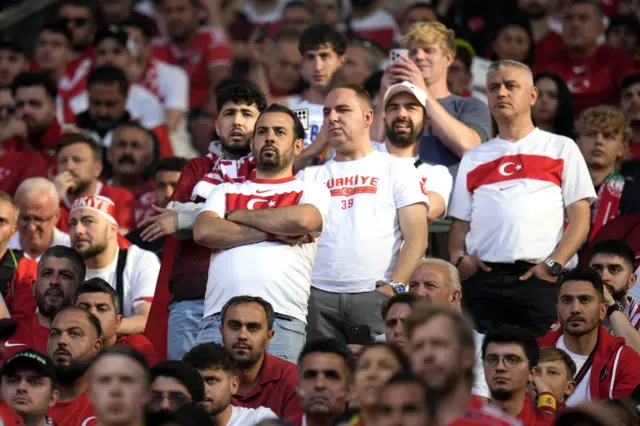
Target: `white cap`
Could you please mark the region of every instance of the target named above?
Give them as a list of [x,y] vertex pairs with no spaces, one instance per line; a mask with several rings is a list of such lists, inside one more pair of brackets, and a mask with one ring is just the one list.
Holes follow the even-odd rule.
[[384,96],[383,103],[383,108],[385,109],[388,102],[392,97],[399,93],[406,92],[412,94],[425,109],[426,107],[427,95],[425,91],[410,83],[405,81],[405,82],[400,83],[392,85],[387,91]]

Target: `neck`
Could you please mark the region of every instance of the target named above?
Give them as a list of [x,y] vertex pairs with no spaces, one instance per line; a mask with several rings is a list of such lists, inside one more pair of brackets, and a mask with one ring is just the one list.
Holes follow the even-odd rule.
[[356,149],[348,152],[342,152],[336,151],[335,161],[341,162],[346,161],[354,161],[363,158],[371,153],[373,150],[370,139],[368,137],[364,143],[358,143],[353,145],[356,145]]
[[213,418],[214,424],[217,426],[226,426],[231,416],[233,407],[234,406],[230,405],[228,407]]
[[599,329],[597,326],[595,329],[588,333],[580,336],[573,336],[566,333],[563,334],[564,338],[564,343],[567,348],[570,351],[578,355],[585,356],[589,356],[596,346],[597,345]]
[[536,121],[535,126],[536,126],[542,130],[545,131],[549,132],[554,133],[555,128],[554,130],[553,122],[549,121],[542,122],[538,121]]
[[81,193],[75,195],[71,195],[68,197],[70,202],[73,203],[74,200],[78,198],[84,196],[92,196],[96,194],[98,182],[97,180],[93,180],[91,184],[88,186],[86,190]]
[[5,255],[9,255],[10,256],[8,253],[8,243],[7,245],[1,246],[0,249],[0,259],[2,259]]
[[118,250],[118,245],[116,241],[112,244],[107,244],[107,247],[100,253],[94,257],[89,259],[84,259],[88,269],[101,269],[111,264],[114,260],[117,254]]
[[415,143],[407,147],[402,148],[393,145],[387,140],[385,143],[387,150],[389,154],[396,157],[407,158],[412,158],[416,156],[418,152],[419,143]]
[[239,380],[240,384],[239,388],[239,392],[242,396],[249,392],[258,381],[259,379],[259,374],[264,361],[264,352],[262,357],[252,366],[247,369],[240,371],[239,376]]
[[72,383],[63,383],[57,382],[56,386],[59,391],[59,402],[67,402],[72,400],[78,397],[87,391],[87,384],[86,373],[84,376]]
[[446,73],[444,76],[436,81],[431,82],[425,80],[429,94],[436,99],[440,99],[445,98],[451,95],[451,93],[447,86],[446,77]]
[[322,105],[323,104],[327,94],[328,94],[329,90],[321,90],[311,87],[305,91],[303,95],[303,99],[310,103]]
[[253,2],[255,10],[259,12],[269,12],[274,9],[277,5],[277,0],[264,0],[257,2]]
[[546,37],[549,32],[549,28],[547,16],[541,18],[534,21],[531,21],[532,29],[534,37],[534,41],[537,43]]
[[185,38],[179,40],[175,39],[171,39],[171,42],[177,46],[183,49],[187,48],[192,42],[197,34],[197,29],[193,29]]
[[329,414],[325,414],[325,413],[317,415],[306,413],[304,415],[306,419],[307,426],[332,426],[337,415],[333,413]]
[[56,70],[52,70],[48,72],[49,76],[58,84],[65,74],[66,70],[66,67],[62,67],[61,69]]
[[124,420],[120,422],[108,423],[98,421],[98,426],[139,426],[144,425],[143,416],[141,415],[139,419],[131,420]]
[[123,188],[134,194],[142,187],[144,186],[145,182],[142,174],[137,174],[127,175],[123,174],[113,173],[112,180],[112,186]]
[[360,416],[361,420],[360,423],[362,425],[376,425],[376,405],[373,406],[360,406]]
[[568,52],[571,57],[588,57],[592,56],[596,52],[598,45],[594,44],[589,46],[583,47],[571,46],[573,47],[567,47]]
[[233,154],[228,152],[223,148],[221,148],[223,156],[228,159],[233,160],[237,160],[247,155],[248,155],[248,153],[244,154]]
[[510,399],[505,401],[500,401],[493,399],[490,400],[490,405],[498,407],[512,416],[515,417],[521,413],[524,407],[524,401],[526,389],[518,391],[514,393]]
[[42,416],[33,416],[35,417],[27,416],[21,416],[25,426],[44,426],[46,423],[46,415]]
[[116,333],[115,332],[112,336],[103,339],[103,344],[105,348],[113,346],[117,343],[118,338]]
[[471,397],[470,392],[470,385],[465,380],[460,379],[455,389],[447,395],[441,395],[437,416],[438,420],[437,424],[442,425],[447,425],[458,419],[468,404]]
[[511,142],[516,142],[531,133],[535,129],[529,113],[528,116],[520,118],[521,119],[515,117],[511,120],[507,121],[498,122],[499,136],[504,140]]
[[44,327],[47,328],[51,328],[52,318],[50,318],[46,317],[39,312],[37,314],[37,319],[39,324]]
[[261,179],[277,180],[282,179],[289,178],[293,176],[292,171],[292,166],[285,169],[279,172],[268,172],[256,170],[256,178]]
[[589,171],[594,186],[600,185],[605,179],[608,176],[615,170],[615,166],[611,166],[603,168],[596,169],[590,168]]

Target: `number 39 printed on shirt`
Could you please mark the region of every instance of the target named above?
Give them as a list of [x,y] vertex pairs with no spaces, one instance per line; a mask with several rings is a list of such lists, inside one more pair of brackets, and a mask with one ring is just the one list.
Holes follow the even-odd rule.
[[341,208],[344,209],[352,208],[354,203],[354,199],[352,198],[347,199],[349,200],[344,200],[346,199],[341,200]]

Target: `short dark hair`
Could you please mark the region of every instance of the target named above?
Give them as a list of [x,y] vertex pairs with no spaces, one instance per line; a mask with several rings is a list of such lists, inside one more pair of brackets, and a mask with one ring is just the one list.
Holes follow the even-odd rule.
[[122,28],[127,27],[132,27],[136,28],[140,30],[147,43],[152,39],[153,35],[153,30],[148,22],[138,18],[129,18],[120,24]]
[[188,160],[183,157],[173,156],[171,157],[166,157],[160,160],[156,169],[156,173],[162,171],[166,171],[181,172],[187,164]]
[[153,167],[159,161],[160,153],[160,144],[156,135],[150,130],[139,123],[133,120],[129,120],[120,123],[115,127],[113,135],[113,142],[121,129],[126,128],[132,128],[137,130],[141,132],[150,140],[152,149],[152,157],[153,159],[150,167]]
[[600,17],[600,18],[604,18],[605,14],[600,2],[600,0],[570,0],[567,6],[580,5],[589,5],[595,8],[596,11]]
[[56,19],[53,21],[49,22],[40,28],[38,35],[45,31],[61,35],[64,37],[67,43],[67,47],[71,48],[73,45],[73,37],[71,33],[65,24],[61,19]]
[[73,306],[68,306],[62,309],[56,316],[56,318],[63,313],[70,311],[75,311],[83,313],[86,317],[88,321],[93,327],[97,331],[98,338],[102,338],[103,334],[102,328],[100,322],[96,316],[86,309],[77,306],[71,305]]
[[122,95],[127,96],[129,88],[129,82],[124,71],[119,68],[112,66],[104,66],[93,69],[89,74],[87,80],[87,88],[95,84],[106,84],[108,85],[117,84],[120,92]]
[[347,43],[345,38],[342,33],[338,32],[332,25],[322,24],[316,24],[304,30],[300,38],[299,47],[299,51],[303,56],[307,51],[317,49],[328,45],[338,56],[344,55],[346,51],[346,47]]
[[600,298],[600,300],[604,300],[604,282],[599,273],[591,268],[578,267],[561,275],[558,285],[560,289],[566,282],[573,281],[585,281],[591,283],[594,289]]
[[539,359],[538,364],[541,364],[547,362],[561,361],[564,365],[566,369],[566,373],[569,380],[573,380],[573,379],[577,372],[577,368],[574,361],[572,359],[564,350],[554,347],[549,346],[540,348],[540,355]]
[[48,248],[42,255],[38,263],[38,268],[50,257],[69,260],[78,277],[78,284],[85,280],[86,272],[86,265],[83,258],[81,256],[75,249],[65,246],[57,245]]
[[223,346],[217,343],[210,342],[201,344],[194,347],[184,355],[182,360],[189,365],[197,370],[216,369],[220,369],[229,374],[235,375],[238,367],[232,353]]
[[157,377],[170,377],[175,379],[182,383],[189,392],[193,401],[196,402],[202,402],[204,399],[204,383],[201,375],[197,370],[183,361],[177,360],[169,360],[158,363],[151,369],[151,383],[153,383]]
[[640,40],[640,23],[638,19],[633,15],[628,15],[626,14],[622,15],[618,14],[612,17],[606,30],[606,35],[608,36],[611,30],[618,26],[625,27],[631,31],[635,32],[635,36]]
[[620,257],[625,261],[632,271],[635,269],[635,252],[625,241],[616,239],[608,239],[599,241],[590,249],[589,254],[590,254],[589,258],[590,262],[596,255],[601,254],[613,255]]
[[293,124],[294,140],[303,139],[305,138],[305,132],[304,127],[297,115],[292,110],[285,106],[277,103],[273,103],[268,106],[264,112],[262,112],[256,121],[256,127],[254,130],[254,136],[258,127],[257,126],[258,121],[265,115],[271,113],[282,113],[287,115],[291,117]]
[[352,353],[345,344],[335,339],[329,338],[319,338],[306,342],[299,355],[297,364],[300,369],[305,358],[311,354],[320,353],[333,354],[337,355],[343,359],[349,375],[350,381],[353,377],[353,373],[355,368],[355,360]]
[[116,290],[107,282],[103,279],[98,277],[95,277],[83,282],[77,289],[74,301],[74,304],[77,303],[78,297],[83,294],[101,293],[110,295],[114,306],[115,314],[120,316],[121,310],[120,301]]
[[91,150],[93,154],[96,161],[102,161],[102,149],[90,136],[80,133],[69,133],[62,135],[56,147],[56,155],[60,153],[63,148],[77,144],[84,144],[88,146]]
[[93,367],[100,359],[110,356],[123,356],[128,358],[140,365],[144,370],[148,382],[150,382],[150,367],[144,355],[136,349],[130,346],[117,344],[100,350],[90,363],[89,368]]
[[408,370],[406,371],[400,371],[391,377],[383,387],[386,387],[398,384],[417,384],[423,391],[424,402],[427,407],[427,410],[430,418],[435,418],[437,411],[438,399],[436,394],[421,377]]
[[39,86],[43,88],[46,94],[51,100],[55,101],[58,93],[58,87],[54,80],[47,74],[41,71],[34,71],[30,72],[29,71],[18,74],[11,84],[12,96],[15,96],[19,88]]
[[249,106],[255,104],[260,114],[267,108],[267,101],[263,92],[252,82],[235,78],[230,78],[220,83],[216,89],[216,100],[217,110],[220,112],[226,103],[231,102],[238,104],[244,104]]
[[411,366],[410,361],[407,355],[398,347],[385,342],[376,341],[364,347],[356,360],[356,367],[359,358],[367,351],[376,348],[384,348],[390,351],[394,356],[398,362],[400,366],[400,371],[411,371]]
[[362,86],[354,84],[340,84],[335,87],[331,90],[334,91],[340,89],[345,89],[353,91],[358,98],[367,105],[368,109],[373,109],[373,103],[370,94]]
[[92,16],[94,12],[92,4],[87,0],[63,0],[60,5],[60,9],[64,6],[69,5],[77,7],[83,7],[89,9],[89,10],[92,14]]
[[298,43],[302,34],[300,30],[292,28],[285,28],[280,30],[276,33],[272,39],[273,43],[276,44],[282,41],[289,41]]
[[389,311],[393,305],[400,303],[409,305],[411,307],[423,298],[413,293],[404,292],[406,293],[399,293],[387,299],[383,302],[381,312],[382,320],[385,321]]
[[455,58],[460,60],[463,64],[467,72],[471,72],[471,69],[473,61],[473,56],[471,50],[462,43],[457,42],[456,45],[457,46]]
[[275,313],[271,304],[267,301],[260,297],[254,296],[235,296],[228,300],[221,310],[221,322],[224,327],[227,310],[233,306],[244,304],[254,303],[258,304],[262,307],[266,314],[268,330],[272,330],[275,317]]
[[485,335],[482,345],[482,354],[483,360],[486,356],[486,351],[489,344],[515,344],[521,346],[527,358],[530,368],[538,364],[540,353],[540,348],[534,335],[527,330],[521,327],[509,325],[502,325],[497,330],[491,331]]
[[621,82],[619,87],[619,91],[621,92],[638,83],[640,83],[640,72],[635,72],[637,73],[632,73],[623,78]]

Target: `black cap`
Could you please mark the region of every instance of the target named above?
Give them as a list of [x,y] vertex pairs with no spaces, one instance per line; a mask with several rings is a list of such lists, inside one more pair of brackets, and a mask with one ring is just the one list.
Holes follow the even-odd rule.
[[129,37],[128,33],[121,27],[117,25],[108,25],[99,29],[95,35],[93,42],[93,46],[95,47],[99,44],[106,39],[113,39],[124,47],[128,49]]
[[55,368],[51,358],[32,349],[26,349],[13,355],[7,359],[2,368],[1,373],[3,376],[22,368],[30,368],[55,381]]
[[22,45],[12,38],[8,36],[0,36],[0,50],[7,50],[27,56],[26,49]]
[[192,400],[197,403],[204,401],[204,383],[199,371],[182,361],[172,360],[157,363],[151,370],[151,379],[152,383],[157,377],[170,377],[175,379],[182,383],[187,389],[190,392]]

